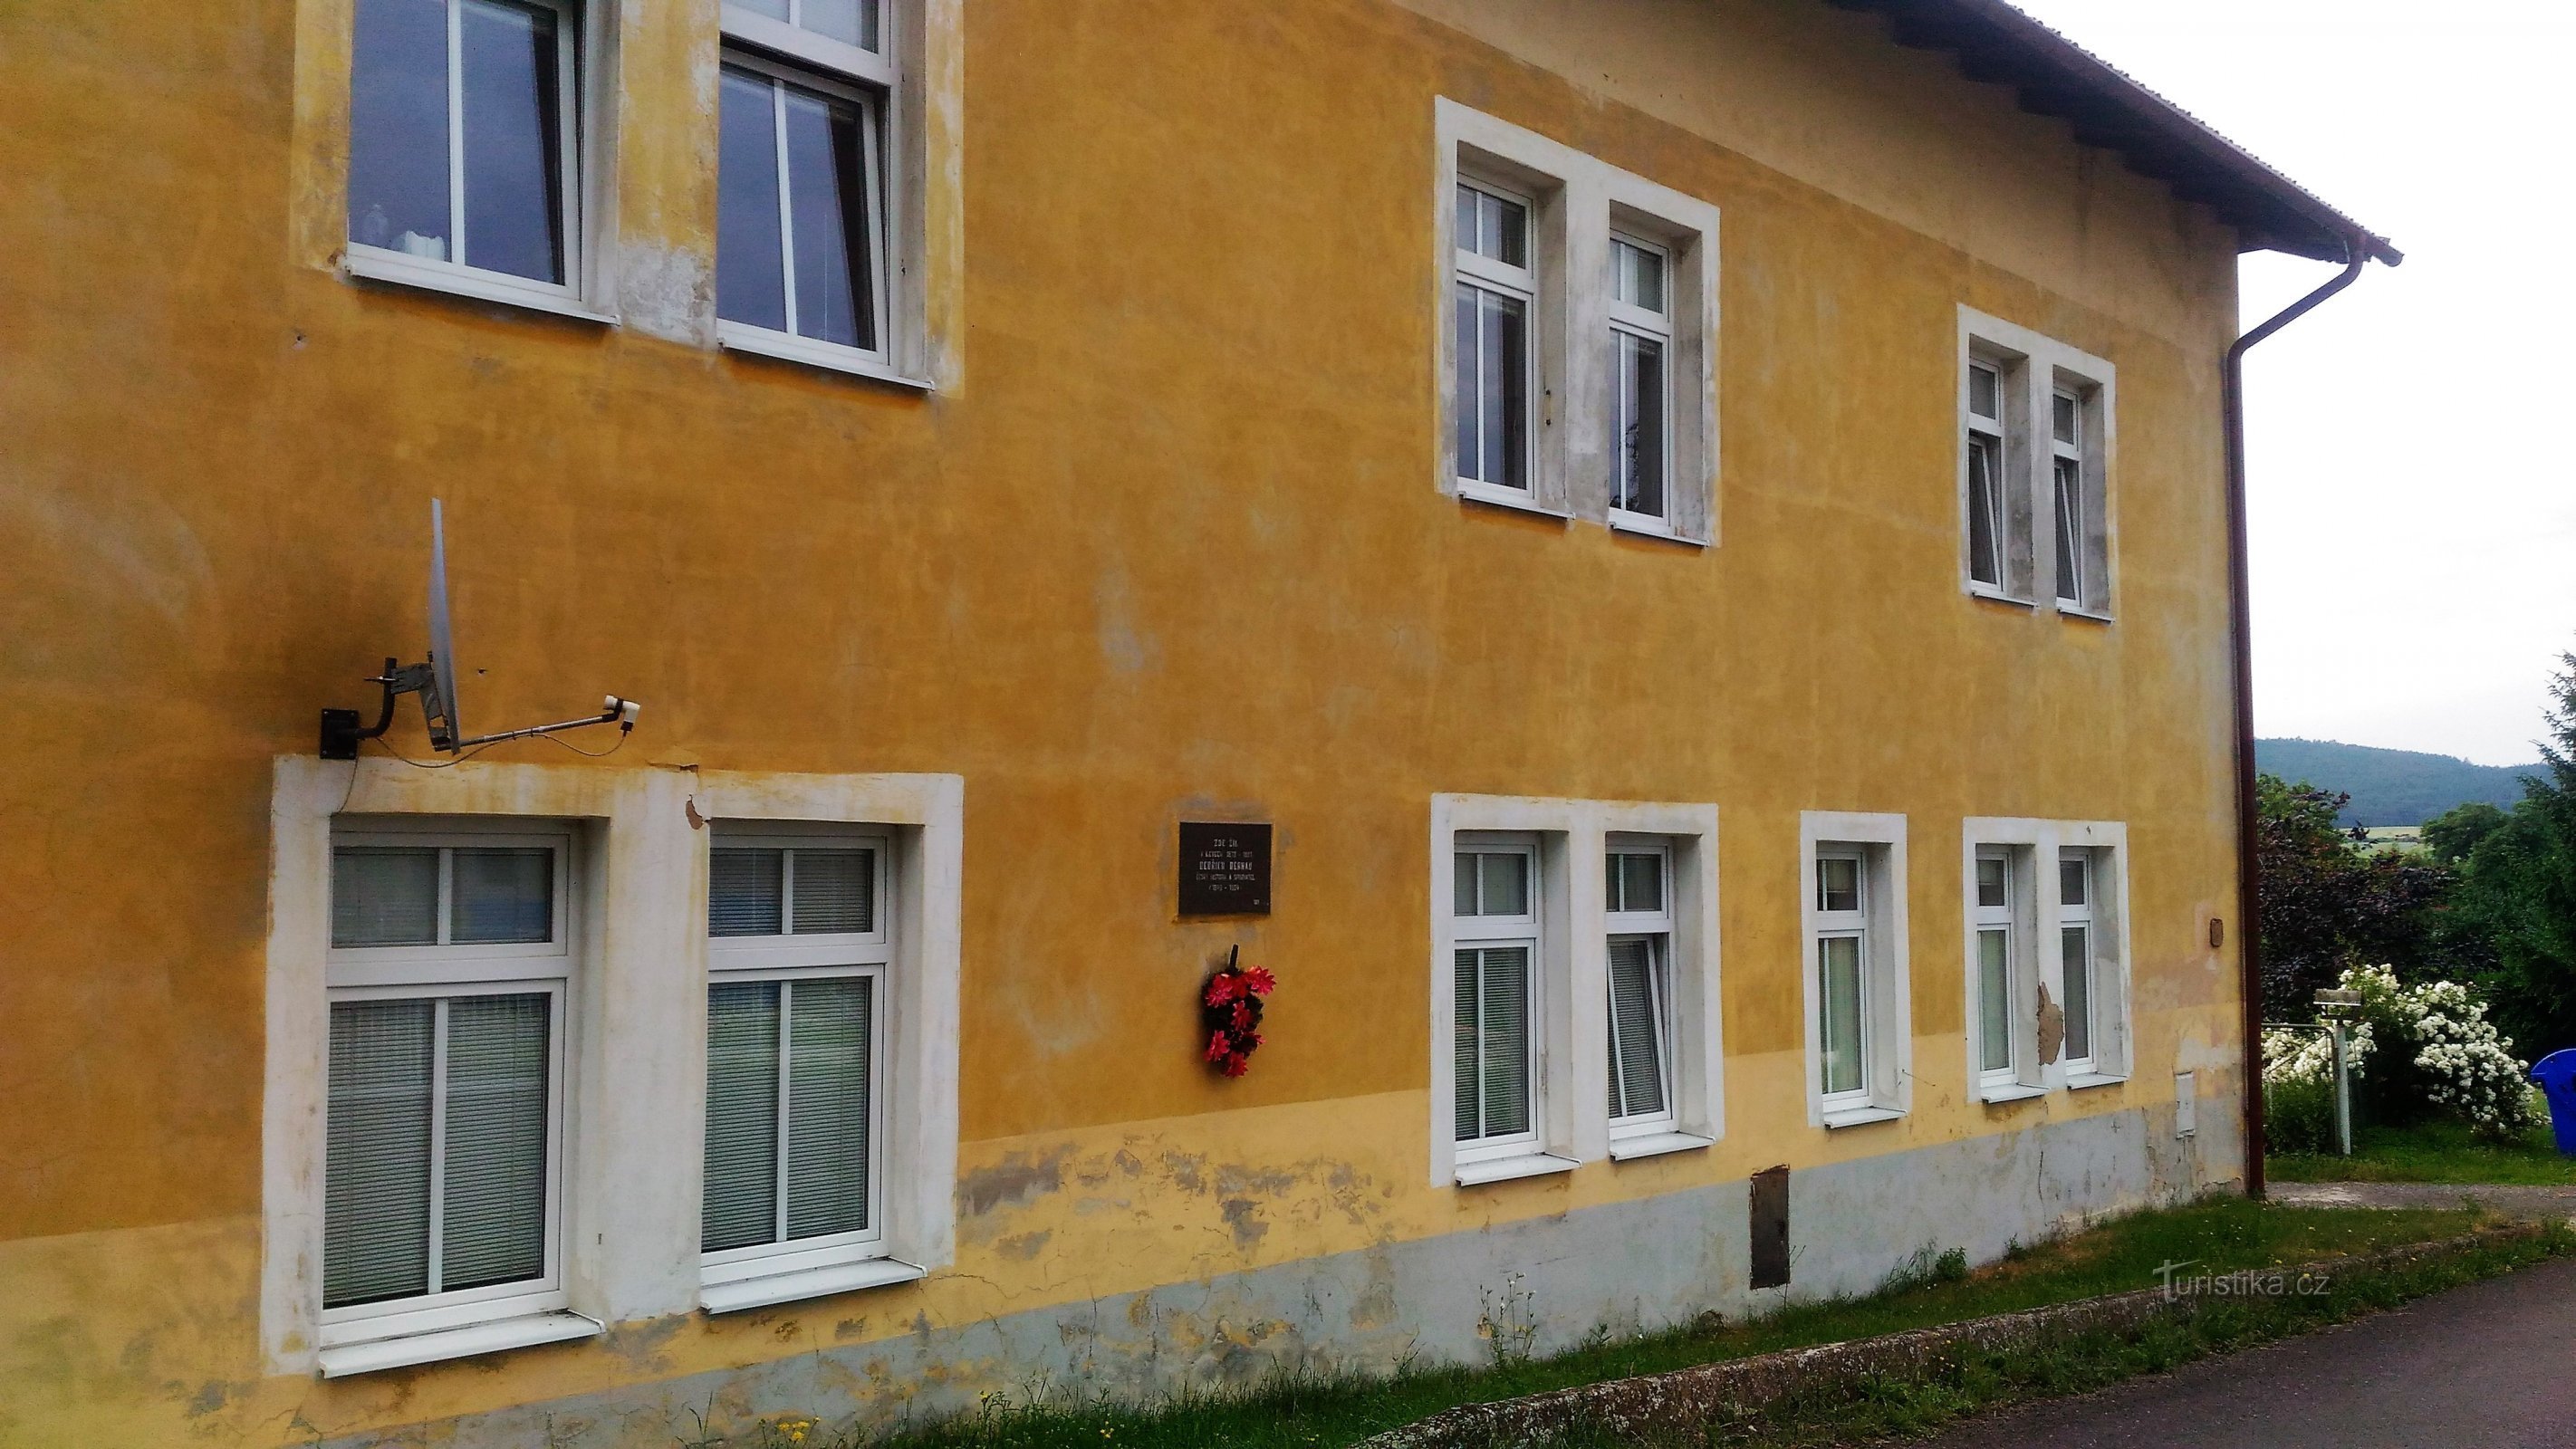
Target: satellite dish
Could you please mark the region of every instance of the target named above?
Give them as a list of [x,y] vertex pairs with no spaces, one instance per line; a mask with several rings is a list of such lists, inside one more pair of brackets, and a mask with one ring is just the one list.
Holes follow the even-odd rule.
[[427,663],[406,665],[388,656],[383,674],[367,680],[383,687],[381,715],[372,728],[361,730],[357,711],[326,708],[321,711],[320,752],[323,759],[356,760],[361,740],[382,737],[389,729],[399,694],[417,693],[431,747],[451,755],[468,748],[599,724],[618,723],[622,735],[631,732],[641,709],[638,702],[608,694],[598,715],[476,737],[465,737],[458,719],[457,684],[461,672],[454,647],[446,575],[442,501],[431,500],[431,552],[427,592],[429,647]]
[[432,538],[427,600],[429,637],[428,685],[421,693],[424,716],[433,748],[451,752],[458,748],[462,733],[457,704],[458,667],[453,644],[443,534],[443,505],[440,499],[431,499]]

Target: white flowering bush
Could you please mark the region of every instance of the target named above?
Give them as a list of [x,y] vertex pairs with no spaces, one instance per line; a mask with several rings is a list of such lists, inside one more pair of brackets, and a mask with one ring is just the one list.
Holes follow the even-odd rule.
[[[2348,1036],[2347,1051],[2355,1082],[2370,1079],[2370,1098],[2383,1114],[2403,1117],[2428,1107],[2461,1120],[2483,1135],[2516,1137],[2536,1123],[2525,1063],[2511,1055],[2512,1041],[2500,1035],[2464,985],[2446,980],[2406,986],[2387,965],[2350,968],[2342,973],[2338,984],[2363,996],[2359,1020]],[[2324,1032],[2272,1027],[2263,1033],[2264,1081],[2285,1149],[2320,1150],[2299,1144],[2322,1143],[2331,1133],[2332,1047]],[[2372,1070],[2373,1054],[2393,1053]]]

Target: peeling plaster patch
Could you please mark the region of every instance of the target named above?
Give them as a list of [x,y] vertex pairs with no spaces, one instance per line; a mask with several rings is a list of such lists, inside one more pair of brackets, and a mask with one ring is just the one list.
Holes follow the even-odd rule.
[[672,1366],[662,1352],[663,1347],[689,1323],[689,1316],[677,1315],[658,1319],[621,1324],[611,1328],[602,1341],[608,1350],[618,1355],[638,1371],[652,1373],[668,1373]]
[[1257,1205],[1247,1198],[1236,1197],[1225,1199],[1220,1205],[1222,1215],[1232,1234],[1236,1249],[1249,1253],[1267,1233],[1269,1225],[1259,1219]]
[[1297,1177],[1289,1172],[1267,1169],[1257,1169],[1234,1165],[1219,1166],[1216,1174],[1217,1192],[1238,1194],[1250,1193],[1271,1196],[1283,1196],[1293,1191],[1297,1184]]
[[1195,1193],[1204,1192],[1206,1188],[1203,1172],[1207,1161],[1203,1156],[1192,1154],[1166,1153],[1161,1160],[1174,1183],[1185,1191]]
[[1053,1236],[1051,1230],[1042,1230],[1003,1238],[994,1247],[1003,1258],[1019,1261],[1033,1260]]
[[1032,1162],[1027,1154],[1011,1153],[998,1165],[968,1173],[960,1181],[956,1195],[962,1214],[971,1217],[983,1216],[1004,1205],[1022,1206],[1042,1196],[1063,1190],[1063,1165],[1071,1149],[1059,1148]]
[[834,1324],[833,1335],[838,1340],[844,1341],[864,1335],[869,1320],[863,1316],[856,1318],[841,1319]]
[[714,345],[712,291],[707,259],[699,253],[624,239],[615,252],[616,281],[614,293],[621,322],[626,328],[662,339],[694,346]]

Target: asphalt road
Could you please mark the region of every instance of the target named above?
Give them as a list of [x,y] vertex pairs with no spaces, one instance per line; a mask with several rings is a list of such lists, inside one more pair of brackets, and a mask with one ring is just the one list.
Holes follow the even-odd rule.
[[2137,1380],[2080,1398],[2030,1405],[1976,1420],[1918,1444],[1924,1449],[2025,1449],[2036,1443],[2085,1445],[2089,1449],[2221,1449],[2379,1449],[2383,1446],[2576,1446],[2576,1260],[2557,1260],[2309,1336],[2187,1366],[2176,1373]]

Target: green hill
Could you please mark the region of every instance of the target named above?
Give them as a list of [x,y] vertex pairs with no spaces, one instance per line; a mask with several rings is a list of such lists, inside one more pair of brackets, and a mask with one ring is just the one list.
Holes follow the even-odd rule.
[[2450,756],[2296,738],[2257,739],[2257,767],[2293,783],[2304,782],[2352,796],[2342,818],[2344,825],[2417,825],[2468,801],[2484,801],[2508,808],[2522,797],[2520,777],[2543,773],[2539,763],[2510,767],[2483,766]]

